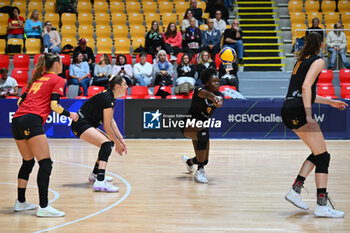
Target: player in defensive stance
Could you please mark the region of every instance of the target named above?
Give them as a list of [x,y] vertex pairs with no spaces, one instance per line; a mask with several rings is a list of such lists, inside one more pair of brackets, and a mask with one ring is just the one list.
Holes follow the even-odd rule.
[[[124,95],[128,87],[124,78],[118,75],[109,75],[109,89],[97,94],[84,103],[78,112],[79,118],[77,122],[73,122],[71,126],[72,132],[78,137],[91,144],[100,148],[94,169],[90,175],[89,180],[94,183],[93,188],[95,191],[118,192],[119,188],[107,182],[112,181],[112,177],[105,176],[105,172],[108,160],[113,148],[114,144],[116,145],[115,151],[121,156],[123,152],[127,153],[126,145],[115,121],[113,117],[115,101],[120,96]],[[98,129],[97,129],[103,122],[105,133]]]
[[57,75],[62,72],[62,64],[60,56],[56,54],[48,53],[39,58],[35,72],[30,82],[27,86],[27,90],[18,101],[19,108],[14,115],[11,126],[14,139],[23,159],[21,167],[18,174],[18,197],[15,203],[14,211],[21,211],[34,209],[37,207],[25,201],[25,193],[29,176],[35,163],[34,156],[39,164],[39,169],[37,177],[37,182],[39,193],[40,204],[35,214],[39,217],[61,217],[65,215],[64,211],[59,211],[51,206],[48,202],[48,191],[50,176],[52,169],[52,162],[50,155],[49,147],[43,126],[49,114],[52,110],[59,114],[66,116],[76,121],[78,117],[77,113],[69,112],[58,104],[60,98],[63,94],[63,89],[66,81]]
[[[224,97],[222,93],[218,91],[220,84],[216,69],[212,68],[206,68],[201,74],[200,78],[204,86],[202,87],[197,87],[194,91],[190,108],[188,114],[192,117],[185,119],[185,122],[191,120],[199,121],[203,122],[209,120],[213,114],[216,108],[222,106]],[[208,164],[209,152],[209,132],[208,128],[195,126],[195,127],[185,125],[185,127],[181,129],[185,137],[192,139],[192,141],[196,156],[190,159],[186,155],[182,156],[182,160],[185,162],[187,169],[190,173],[194,172],[194,165],[198,165],[198,169],[194,176],[195,181],[199,183],[208,183],[208,179],[204,170],[204,166]]]
[[333,107],[343,110],[349,105],[341,101],[329,99],[316,95],[316,85],[318,77],[324,66],[325,62],[318,55],[323,45],[321,36],[317,33],[310,33],[306,38],[305,44],[294,67],[290,81],[289,88],[281,113],[284,124],[296,133],[299,138],[309,147],[312,152],[304,162],[294,183],[290,191],[286,194],[285,198],[294,205],[305,210],[309,209],[308,205],[301,200],[301,192],[305,179],[315,167],[315,176],[317,191],[317,202],[314,214],[321,217],[344,217],[344,212],[335,210],[329,200],[327,190],[328,170],[330,159],[330,154],[328,153],[323,135],[318,124],[313,118],[311,106],[314,103],[328,104]]

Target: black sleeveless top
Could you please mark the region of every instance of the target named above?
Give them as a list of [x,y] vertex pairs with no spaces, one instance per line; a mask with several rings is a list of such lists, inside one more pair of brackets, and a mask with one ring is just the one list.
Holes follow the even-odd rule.
[[[288,92],[286,98],[287,99],[293,98],[297,97],[302,98],[302,86],[306,77],[307,73],[309,70],[313,62],[321,58],[322,57],[320,57],[316,55],[311,55],[302,60],[297,62],[294,67],[292,75],[290,80]],[[318,80],[319,74],[312,86],[311,91],[312,89],[312,99],[311,103],[314,103],[316,96],[316,85]]]

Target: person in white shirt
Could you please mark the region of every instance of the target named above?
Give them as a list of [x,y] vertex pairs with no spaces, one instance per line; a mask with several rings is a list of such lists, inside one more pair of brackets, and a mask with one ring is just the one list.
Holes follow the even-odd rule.
[[217,10],[215,14],[215,18],[213,20],[214,24],[214,28],[220,31],[221,33],[222,36],[226,28],[226,23],[225,21],[221,19],[222,15],[222,12],[219,10]]
[[[184,19],[182,20],[181,29],[181,30],[183,34],[190,25],[190,21],[193,17],[193,13],[191,9],[189,9],[191,8],[187,9],[185,15],[184,14]],[[198,27],[198,21],[196,20],[195,19],[196,27]]]
[[140,62],[135,64],[133,68],[133,70],[134,76],[140,86],[147,86],[151,84],[152,82],[152,78],[153,68],[151,64],[146,61],[147,55],[147,53],[145,52],[141,52],[139,56],[140,58]]
[[[338,52],[343,62],[345,67],[348,69],[350,68],[350,64],[347,60],[345,53],[346,53],[345,49],[347,45],[347,41],[344,32],[340,31],[330,31],[327,35],[326,41],[328,49],[328,52],[332,53],[331,54],[329,60],[329,62],[328,69],[332,69],[334,67],[337,54]],[[342,29],[342,26],[339,22],[334,25],[334,29]]]
[[8,96],[17,96],[18,94],[18,85],[16,80],[8,75],[8,69],[6,68],[1,68],[0,71],[1,78],[0,79],[0,98],[4,98]]

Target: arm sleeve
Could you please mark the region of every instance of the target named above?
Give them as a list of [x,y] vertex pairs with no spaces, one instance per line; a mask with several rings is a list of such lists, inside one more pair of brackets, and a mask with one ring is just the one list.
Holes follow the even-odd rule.
[[205,35],[206,31],[202,31],[202,39],[203,37],[202,41],[202,45],[204,46],[208,46],[208,43]]
[[180,77],[184,76],[184,70],[183,72],[182,67],[180,64],[177,68],[178,77]]
[[97,65],[96,65],[94,69],[94,76],[96,76],[97,77],[99,72],[97,71],[99,71],[99,67],[101,66]]
[[107,76],[111,74],[112,74],[112,66],[111,65],[107,65],[107,70],[106,74]]
[[341,49],[345,49],[347,45],[347,41],[344,33],[342,31],[341,33],[341,38],[342,38],[340,47]]
[[74,66],[72,63],[69,67],[69,75],[72,76],[74,75]]
[[59,101],[60,95],[56,93],[52,93],[51,98],[50,106],[53,111],[61,115],[67,116],[68,117],[70,116],[70,112],[62,107],[63,106],[59,105]]
[[24,32],[27,34],[32,32],[33,31],[32,28],[31,21],[29,20],[28,19],[24,26]]
[[17,102],[17,106],[21,106],[20,105],[25,99],[27,95],[27,92],[24,92],[20,98],[19,98]]
[[89,74],[90,72],[89,64],[86,62],[84,62],[84,68],[85,74]]
[[173,66],[169,61],[168,64],[169,62],[169,67],[167,71],[170,76],[174,75],[173,74]]
[[219,29],[218,32],[215,38],[215,44],[219,46],[221,45],[221,35]]
[[194,78],[196,70],[195,72],[195,66],[194,65],[190,65],[191,71],[190,70],[187,74],[187,76],[193,77]]
[[123,67],[125,67],[126,75],[130,77],[134,77],[133,76],[132,66],[129,64],[128,64]]
[[134,75],[137,75],[141,73],[140,71],[139,73],[137,66],[138,68],[138,63],[136,63],[133,68],[133,71]]
[[95,63],[95,57],[93,52],[91,48],[89,46],[89,55],[92,61],[92,63]]
[[174,46],[177,47],[181,47],[182,45],[182,35],[180,31],[178,31],[176,37],[175,36],[176,43],[174,43]]

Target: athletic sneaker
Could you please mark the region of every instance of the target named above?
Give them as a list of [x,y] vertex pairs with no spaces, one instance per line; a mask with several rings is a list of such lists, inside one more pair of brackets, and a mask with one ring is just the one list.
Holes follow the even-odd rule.
[[291,190],[285,195],[285,199],[297,207],[308,211],[309,207],[306,203],[303,202],[301,198],[301,194],[295,192],[293,188],[291,188]]
[[104,181],[100,181],[96,180],[94,183],[93,188],[95,191],[114,192],[118,192],[119,190],[119,188],[110,184],[106,181],[106,178]]
[[188,165],[187,162],[189,159],[187,156],[183,155],[182,158],[183,162],[184,162],[189,173],[193,173],[195,170],[194,166],[193,165],[191,166]]
[[344,213],[344,212],[336,210],[327,202],[327,204],[326,206],[322,206],[317,204],[315,210],[314,209],[314,214],[319,217],[339,218],[343,218],[345,214]]
[[[96,179],[97,181],[97,174],[95,174],[91,172],[88,179],[90,183],[91,182],[95,182]],[[105,174],[105,178],[107,182],[111,182],[113,181],[113,177],[109,176],[106,176]]]
[[44,208],[42,208],[39,206],[36,213],[36,216],[41,217],[61,217],[65,216],[65,212],[61,211],[58,210],[54,208],[50,205],[48,203],[48,206]]
[[208,183],[208,182],[205,171],[204,172],[204,168],[200,168],[202,169],[197,170],[194,176],[195,181],[199,183]]
[[22,202],[24,203],[19,202],[16,198],[14,209],[15,212],[19,212],[28,210],[32,210],[36,208],[38,206],[34,205],[33,205],[28,202]]

